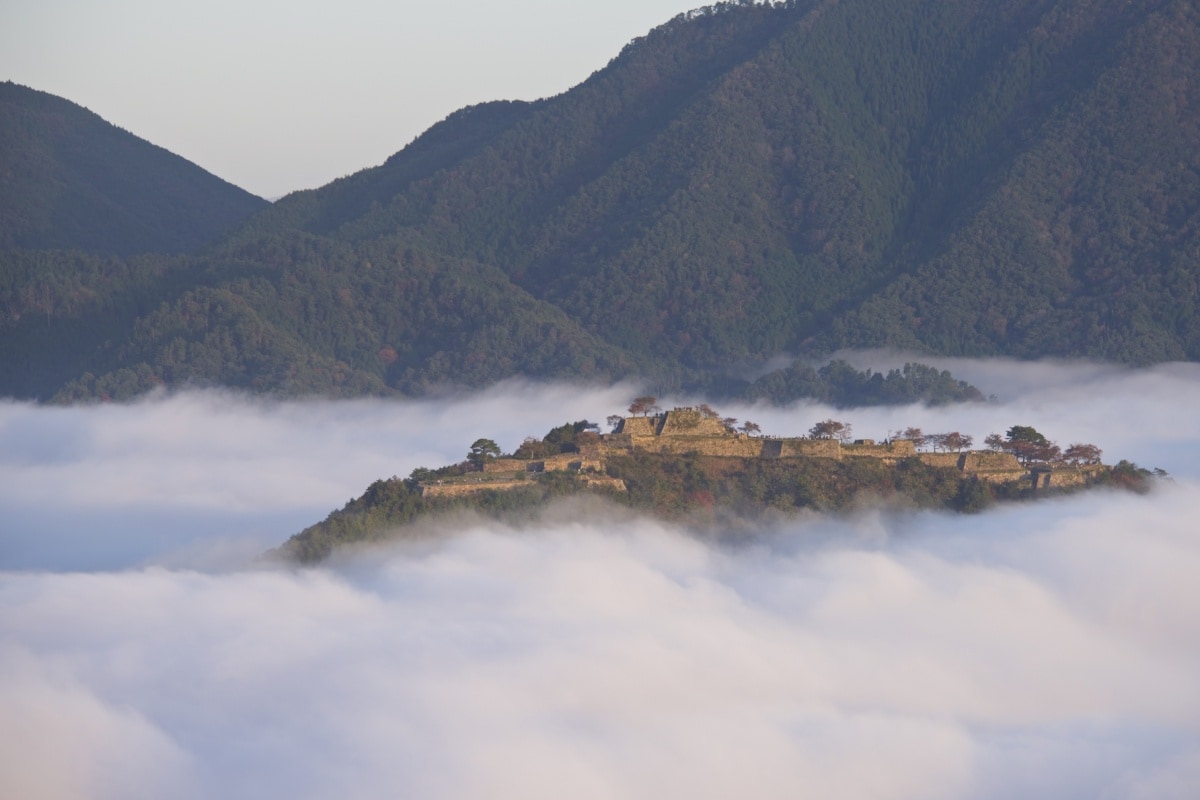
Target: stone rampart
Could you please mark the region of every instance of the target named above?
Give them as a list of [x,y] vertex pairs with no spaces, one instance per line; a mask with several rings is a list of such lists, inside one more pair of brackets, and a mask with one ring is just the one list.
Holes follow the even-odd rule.
[[659,436],[722,436],[727,435],[727,431],[723,423],[719,419],[705,415],[697,409],[676,409],[666,413],[657,432]]
[[422,497],[460,496],[471,494],[486,490],[506,491],[533,484],[528,481],[511,478],[505,479],[477,479],[473,482],[430,483],[420,485]]
[[497,473],[527,471],[527,465],[531,462],[521,459],[502,458],[483,462],[483,473]]
[[629,417],[623,419],[619,427],[614,433],[632,436],[656,436],[658,417]]
[[763,448],[763,440],[742,436],[725,435],[721,436],[684,436],[678,435],[666,437],[658,436],[632,437],[632,448],[651,453],[682,455],[692,453],[701,455],[752,458],[761,457]]
[[922,462],[932,467],[956,469],[965,474],[973,476],[990,483],[1005,483],[1022,480],[1028,478],[1029,473],[1012,454],[986,451],[969,451],[964,453],[923,453],[917,454]]
[[1103,465],[1085,465],[1087,466],[1071,467],[1035,468],[1032,472],[1031,477],[1033,488],[1061,487],[1082,486],[1109,468]]
[[962,454],[954,453],[919,453],[919,459],[925,464],[933,467],[946,468],[961,469]]
[[1027,479],[1030,473],[1023,469],[1017,469],[1015,470],[975,470],[965,471],[964,474],[968,474],[984,482],[997,484],[1006,483],[1010,483]]
[[966,472],[973,472],[991,470],[1025,471],[1013,453],[981,451],[972,451],[965,454],[961,464],[961,469]]
[[830,439],[810,439],[797,438],[780,440],[780,458],[793,457],[828,458],[840,459],[842,455],[842,447],[838,441]]
[[867,457],[893,461],[917,455],[913,441],[900,439],[886,444],[876,444],[872,443],[841,445],[841,452],[843,457]]
[[[468,495],[488,490],[505,491],[536,485],[532,480],[527,481],[522,473],[505,477],[459,479],[451,482],[437,482],[421,484],[420,490],[423,497],[451,497]],[[588,488],[604,488],[627,492],[627,486],[623,480],[602,475],[582,474],[575,479]]]

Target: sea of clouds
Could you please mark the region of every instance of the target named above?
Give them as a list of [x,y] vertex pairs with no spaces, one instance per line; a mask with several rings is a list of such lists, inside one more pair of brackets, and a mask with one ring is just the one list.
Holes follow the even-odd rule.
[[[997,399],[987,404],[838,411],[818,406],[719,408],[775,434],[798,434],[826,416],[850,421],[859,436],[881,438],[906,426],[983,435],[1033,424],[1063,446],[1080,440],[1173,476],[1149,497],[1104,492],[997,508],[978,516],[877,510],[776,521],[729,545],[702,541],[670,525],[587,503],[560,506],[521,530],[465,519],[439,539],[348,553],[317,570],[262,564],[256,556],[361,493],[372,480],[461,459],[475,438],[491,437],[507,449],[566,420],[601,420],[626,406],[637,387],[588,388],[510,383],[485,394],[433,401],[268,402],[216,391],[164,395],[125,405],[55,408],[0,402],[0,796],[28,798],[507,797],[1191,798],[1200,784],[1200,405],[1200,366],[1178,364],[1137,371],[1099,365],[989,361],[946,364]],[[699,398],[665,398],[666,407]]]

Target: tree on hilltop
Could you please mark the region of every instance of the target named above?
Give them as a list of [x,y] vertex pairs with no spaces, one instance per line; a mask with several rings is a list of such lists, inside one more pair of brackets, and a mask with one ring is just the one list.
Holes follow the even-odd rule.
[[970,449],[974,440],[972,436],[955,431],[954,432],[926,435],[923,439],[932,445],[934,449],[957,452]]
[[994,433],[988,435],[984,441],[990,449],[1012,453],[1024,465],[1041,462],[1049,462],[1059,460],[1062,455],[1061,448],[1031,426],[1014,425],[1008,430],[1003,438]]
[[842,442],[848,441],[852,435],[852,424],[830,419],[816,423],[809,431],[809,436],[814,439],[836,439]]
[[480,438],[472,444],[467,456],[468,461],[478,467],[482,467],[484,463],[497,457],[501,454],[501,450],[499,446],[495,441],[485,438]]
[[1100,448],[1093,444],[1081,443],[1073,443],[1064,451],[1063,456],[1064,459],[1074,465],[1091,465],[1100,464],[1102,452]]
[[635,398],[628,409],[629,413],[633,415],[640,414],[644,416],[661,411],[660,405],[658,406],[656,397],[647,395]]
[[914,448],[920,450],[927,444],[927,438],[922,429],[918,427],[908,427],[901,432],[899,437],[913,442]]

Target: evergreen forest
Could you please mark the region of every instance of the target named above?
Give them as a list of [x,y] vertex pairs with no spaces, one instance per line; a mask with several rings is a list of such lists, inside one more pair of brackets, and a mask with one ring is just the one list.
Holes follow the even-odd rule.
[[[974,390],[919,364],[881,374],[823,361],[840,349],[887,347],[930,356],[1088,357],[1131,364],[1200,359],[1200,12],[1190,0],[790,0],[778,3],[726,2],[678,16],[629,44],[586,81],[560,95],[532,102],[492,102],[456,111],[378,166],[268,205],[62,99],[7,83],[0,92],[0,395],[60,401],[127,398],[158,386],[223,385],[276,394],[421,394],[483,385],[511,376],[592,381],[644,378],[650,388],[780,400],[815,395],[839,403],[969,398]],[[738,376],[784,353],[799,360],[753,382]]]

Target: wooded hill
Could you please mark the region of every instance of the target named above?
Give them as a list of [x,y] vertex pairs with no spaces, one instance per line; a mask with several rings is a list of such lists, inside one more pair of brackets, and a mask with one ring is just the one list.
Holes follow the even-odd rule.
[[[676,410],[655,417],[611,418],[618,421],[612,435],[599,435],[597,426],[585,420],[559,425],[540,439],[529,437],[511,454],[503,454],[492,439],[476,440],[463,462],[436,469],[418,468],[407,478],[377,479],[362,495],[289,539],[274,554],[305,564],[323,560],[341,546],[427,536],[442,529],[419,525],[467,512],[516,524],[531,519],[564,498],[599,498],[621,508],[676,521],[702,532],[725,535],[746,523],[808,510],[838,511],[877,506],[942,509],[968,513],[980,511],[999,501],[1050,497],[1098,486],[1147,492],[1156,475],[1124,460],[1115,467],[1101,465],[1099,448],[1075,443],[1064,452],[1031,427],[1013,426],[1004,440],[996,433],[992,452],[968,452],[972,440],[957,433],[929,436],[910,428],[913,437],[879,444],[869,440],[842,446],[832,434],[850,427],[833,419],[816,425],[810,433],[819,438],[764,438],[732,430],[733,422],[706,408]],[[930,439],[950,440],[951,435],[960,441],[942,452],[917,452]]]
[[630,44],[604,69],[561,96],[532,103],[490,103],[456,112],[377,168],[281,200],[230,232],[220,245],[184,256],[123,259],[40,251],[5,254],[0,289],[0,393],[64,398],[122,397],[161,383],[211,382],[281,392],[384,393],[482,385],[514,374],[582,380],[653,374],[659,388],[744,389],[725,372],[781,352],[821,355],[842,347],[892,346],[945,355],[1082,356],[1134,363],[1200,358],[1200,13],[1189,0],[837,0],[775,4],[728,3],[682,15]]
[[77,250],[126,256],[149,252],[180,252],[198,248],[268,205],[266,201],[216,177],[188,161],[112,125],[86,109],[61,98],[9,82],[0,83],[0,175],[4,180],[0,199],[0,250],[15,248]]

